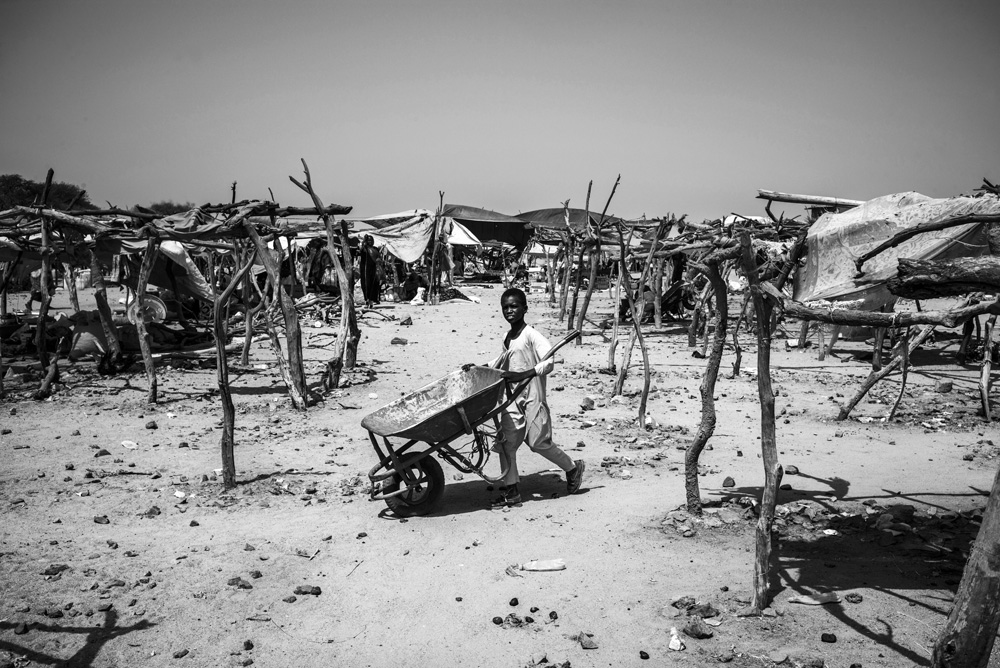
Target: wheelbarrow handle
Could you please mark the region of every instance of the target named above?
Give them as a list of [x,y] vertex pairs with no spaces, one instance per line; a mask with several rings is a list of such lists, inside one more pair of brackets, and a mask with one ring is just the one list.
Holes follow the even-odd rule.
[[542,362],[553,356],[559,349],[582,335],[580,330],[572,330],[562,339],[557,343],[542,357]]

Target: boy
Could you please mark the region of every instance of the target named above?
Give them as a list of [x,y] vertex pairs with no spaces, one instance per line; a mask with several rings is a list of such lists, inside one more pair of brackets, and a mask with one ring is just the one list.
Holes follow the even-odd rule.
[[489,366],[503,370],[503,377],[516,384],[530,378],[528,386],[501,415],[501,431],[494,449],[498,452],[502,469],[507,468],[500,497],[493,501],[493,507],[520,506],[522,502],[518,487],[519,479],[515,453],[523,440],[532,451],[542,456],[566,472],[568,494],[576,494],[581,488],[585,466],[582,460],[574,461],[553,443],[551,417],[545,394],[545,378],[554,368],[554,359],[541,361],[551,346],[544,336],[523,321],[528,308],[525,292],[516,288],[509,288],[501,296],[501,312],[511,327],[503,342],[503,354],[491,362]]

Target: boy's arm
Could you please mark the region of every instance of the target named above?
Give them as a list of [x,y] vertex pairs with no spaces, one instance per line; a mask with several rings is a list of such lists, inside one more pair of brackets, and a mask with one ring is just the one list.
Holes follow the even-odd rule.
[[548,354],[552,347],[548,340],[536,330],[532,329],[531,332],[533,345],[537,356],[540,361],[535,365],[534,370],[536,376],[546,376],[554,369],[555,361],[554,357],[544,360],[542,359]]

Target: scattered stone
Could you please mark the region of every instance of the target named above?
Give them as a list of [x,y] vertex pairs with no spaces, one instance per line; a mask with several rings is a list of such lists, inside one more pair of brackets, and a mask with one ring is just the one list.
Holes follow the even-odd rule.
[[183,658],[189,654],[189,649],[183,649],[175,652],[172,655],[174,659],[179,659]]
[[113,607],[111,603],[106,602],[101,604],[97,606],[97,612],[106,612],[110,611]]
[[949,380],[938,380],[935,384],[934,388],[934,392],[943,394],[952,392],[953,388],[953,382]]
[[770,652],[767,659],[775,664],[782,664],[788,661],[789,655],[787,651],[783,649],[778,649]]
[[102,448],[97,451],[94,455],[95,459],[96,458],[104,456],[109,456],[112,454],[106,449]]
[[365,532],[362,532],[358,533],[356,538],[358,539],[362,539],[367,537],[369,535]]
[[734,478],[727,476],[724,480],[722,486],[724,488],[730,488],[735,487],[736,484]]
[[509,605],[513,607],[514,607],[518,605],[519,603],[518,599],[516,597],[511,599],[510,598]]
[[598,644],[593,639],[593,634],[586,633],[581,631],[576,638],[580,644],[582,649],[598,649]]
[[503,618],[499,616],[496,616],[492,618],[492,622],[496,625],[502,625],[504,620],[503,619]]
[[686,611],[696,605],[696,600],[691,596],[680,596],[671,602],[672,606],[677,609]]
[[827,643],[836,643],[837,639],[836,635],[831,633],[821,633],[821,641]]
[[189,524],[190,527],[197,527],[201,525],[195,520],[191,520]]
[[844,436],[844,432],[842,431],[836,431],[834,435],[834,437],[838,438],[842,438]]
[[684,633],[690,637],[697,639],[703,639],[713,637],[714,631],[703,621],[701,617],[691,617],[687,624],[682,629]]
[[845,595],[845,600],[850,603],[855,604],[860,604],[863,600],[863,595],[853,592]]
[[244,551],[255,551],[255,547],[248,543],[243,547]]
[[234,577],[227,581],[228,586],[234,586],[239,589],[244,589],[246,590],[254,588],[250,583],[240,577]]
[[404,345],[404,346],[408,344],[408,340],[404,338],[398,337],[393,337],[390,342],[391,345]]
[[539,608],[535,606],[532,606],[529,611],[532,613],[535,613],[539,611]]
[[721,613],[710,603],[699,603],[687,609],[688,615],[701,617],[702,618],[711,618],[716,617]]
[[301,595],[308,595],[319,596],[321,593],[321,588],[317,586],[305,585],[300,585],[295,588],[294,594]]
[[784,472],[789,475],[798,475],[799,471],[798,467],[794,465],[790,465],[784,468]]
[[408,316],[400,322],[401,327],[402,326],[412,326],[413,322],[411,316]]
[[71,436],[80,436],[81,434],[80,430],[78,429],[71,431]]
[[550,611],[549,615],[549,619],[554,621],[558,619],[558,615],[556,611]]
[[580,408],[585,411],[594,410],[595,406],[595,402],[593,398],[588,396],[583,399],[580,404]]
[[105,525],[109,524],[109,520],[107,516],[96,516],[93,518],[95,523]]
[[286,603],[293,603],[297,601],[297,597],[293,595],[291,595],[281,599]]
[[715,657],[719,663],[728,663],[732,662],[735,658],[735,654],[732,649],[729,649],[720,654]]
[[40,575],[50,576],[57,575],[66,570],[70,568],[67,564],[50,564]]
[[155,420],[146,421],[145,428],[149,430],[153,430],[158,429],[158,426]]
[[249,639],[243,642],[243,649],[248,651],[254,649],[254,644],[251,639],[250,641]]
[[15,626],[14,631],[15,635],[25,635],[28,631],[28,626],[24,623],[20,623]]
[[649,658],[649,654],[645,651],[640,650],[639,655],[641,660],[648,660]]
[[252,570],[249,574],[251,578],[255,579],[259,579],[263,576],[262,575],[261,571],[257,570]]
[[140,515],[148,518],[152,518],[157,516],[161,514],[160,508],[154,505]]

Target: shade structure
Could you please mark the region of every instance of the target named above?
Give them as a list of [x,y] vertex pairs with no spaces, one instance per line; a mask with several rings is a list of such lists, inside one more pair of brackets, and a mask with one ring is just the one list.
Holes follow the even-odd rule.
[[481,241],[496,241],[508,244],[517,248],[523,248],[527,246],[532,236],[532,231],[524,219],[489,210],[463,205],[445,204],[441,215],[455,219]]

